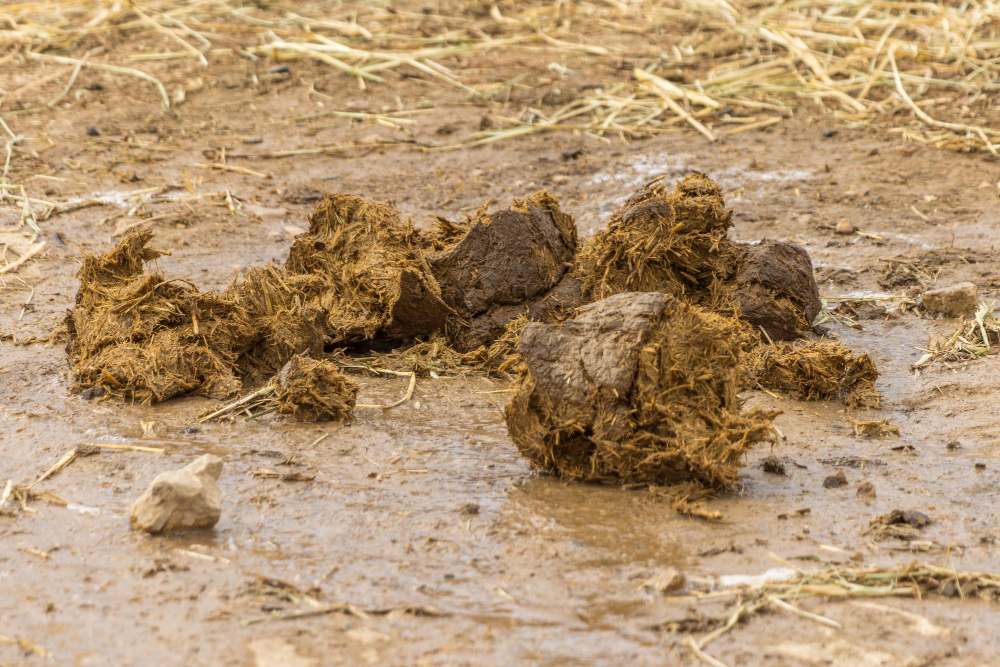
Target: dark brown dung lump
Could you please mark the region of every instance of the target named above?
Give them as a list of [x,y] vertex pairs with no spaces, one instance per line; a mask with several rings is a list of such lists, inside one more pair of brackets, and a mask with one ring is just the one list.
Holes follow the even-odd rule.
[[584,302],[577,282],[575,296],[573,282],[560,291],[559,287],[574,264],[577,244],[576,227],[572,218],[561,210],[556,199],[546,192],[539,192],[523,200],[515,200],[510,207],[491,214],[482,209],[467,225],[451,225],[440,230],[435,245],[441,249],[429,253],[430,268],[441,289],[441,297],[458,315],[449,322],[449,338],[459,350],[470,350],[483,345],[487,346],[501,334],[507,322],[521,315],[541,319],[551,314],[556,307],[574,308]]
[[763,330],[771,340],[794,340],[807,332],[822,307],[810,257],[805,249],[795,244],[766,240],[756,243],[738,245],[741,256],[730,299],[737,305],[741,318]]
[[876,390],[876,383],[879,373],[873,359],[866,353],[856,354],[838,342],[799,341],[794,343],[779,343],[772,345],[762,345],[753,350],[750,365],[759,385],[775,391],[785,391],[802,400],[838,399],[851,407],[873,408],[880,406],[881,396]]
[[247,323],[229,300],[199,291],[185,281],[165,279],[159,271],[147,270],[147,264],[165,253],[146,247],[153,236],[149,231],[131,233],[106,254],[85,257],[78,275],[80,286],[74,307],[67,316],[69,339],[67,352],[73,365],[74,390],[100,386],[126,398],[143,402],[159,402],[180,394],[191,393],[219,397],[239,391],[241,382],[234,372],[236,351],[246,345]]
[[318,360],[298,355],[292,357],[270,383],[276,388],[275,399],[279,413],[290,415],[301,421],[319,421],[326,420],[343,421],[349,419],[354,408],[359,385],[342,373],[336,364],[327,360]]
[[326,312],[326,333],[328,342],[335,344],[359,342],[380,337],[408,337],[431,334],[443,329],[451,310],[440,298],[441,291],[416,243],[416,234],[410,222],[403,220],[398,211],[390,204],[351,195],[326,195],[310,217],[309,231],[298,238],[290,250],[284,269],[294,275],[313,275],[323,279],[323,288],[317,295],[315,305]]
[[581,280],[568,274],[552,289],[526,303],[498,306],[476,317],[454,322],[449,331],[449,339],[456,348],[469,351],[482,347],[489,347],[504,336],[511,322],[522,316],[529,320],[553,323],[563,321],[572,315],[577,308],[584,305],[590,301],[583,289]]
[[736,484],[743,454],[756,442],[772,438],[771,415],[761,412],[741,413],[738,395],[746,380],[741,356],[749,337],[736,319],[711,313],[661,293],[622,293],[580,308],[578,316],[562,325],[528,323],[524,327],[518,348],[526,367],[505,414],[509,432],[522,454],[537,467],[574,479],[662,485],[696,482],[712,488],[728,488]]

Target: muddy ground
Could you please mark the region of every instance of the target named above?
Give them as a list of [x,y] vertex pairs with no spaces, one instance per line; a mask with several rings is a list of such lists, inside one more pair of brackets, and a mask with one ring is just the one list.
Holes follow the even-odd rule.
[[[478,378],[420,379],[413,400],[387,412],[360,410],[353,425],[301,425],[272,415],[252,422],[196,424],[195,416],[214,402],[190,398],[151,407],[85,400],[68,392],[67,360],[61,345],[0,343],[0,479],[28,483],[79,443],[135,444],[166,449],[165,455],[114,451],[79,459],[38,487],[73,502],[69,508],[32,502],[34,512],[0,520],[0,635],[30,641],[59,664],[97,665],[544,664],[695,664],[680,639],[655,628],[661,620],[723,610],[639,591],[642,580],[671,565],[693,576],[754,575],[779,566],[770,553],[808,570],[826,563],[886,565],[920,559],[968,570],[997,570],[1000,428],[996,413],[996,357],[911,371],[930,335],[952,333],[958,322],[901,315],[864,320],[860,331],[830,322],[830,335],[874,356],[882,370],[883,411],[848,415],[840,403],[805,403],[749,391],[748,404],[782,410],[776,455],[787,463],[788,476],[764,473],[759,463],[773,451],[761,446],[747,457],[742,490],[709,503],[725,515],[720,523],[679,516],[645,491],[568,483],[533,473],[517,454],[501,418],[508,382]],[[145,204],[158,246],[173,253],[158,262],[166,274],[220,289],[245,268],[283,258],[319,192],[327,189],[390,200],[421,224],[548,188],[575,217],[583,234],[593,233],[633,189],[662,172],[675,179],[696,168],[722,183],[739,239],[769,238],[799,242],[811,252],[823,296],[902,294],[913,286],[879,287],[886,260],[917,261],[939,286],[970,279],[991,299],[1000,289],[998,166],[993,160],[901,144],[896,136],[852,132],[806,113],[769,130],[736,134],[720,145],[686,132],[626,143],[565,134],[538,135],[448,153],[382,146],[269,160],[233,156],[325,145],[399,140],[399,131],[340,117],[272,124],[329,109],[396,110],[396,91],[326,85],[324,98],[309,95],[293,73],[261,90],[232,79],[189,96],[179,119],[163,115],[147,91],[109,84],[65,112],[7,117],[19,133],[53,140],[23,172],[32,194],[53,201],[101,198],[102,204],[56,215],[41,223],[48,251],[6,281],[0,295],[0,331],[20,338],[49,335],[72,303],[81,253],[104,251],[131,204],[120,193],[171,185],[170,199]],[[710,645],[709,653],[728,664],[877,665],[991,665],[1000,649],[997,609],[979,601],[900,600],[801,603],[843,624],[837,631],[795,616],[771,612],[738,626]],[[151,538],[128,531],[127,508],[158,472],[178,467],[207,451],[223,456],[224,516],[214,532]],[[434,142],[478,131],[488,110],[459,101],[412,117],[416,140]],[[900,542],[874,542],[862,534],[870,517],[896,508],[920,510],[931,517],[922,554]],[[346,603],[369,614],[332,613],[283,621],[267,617],[312,608],[288,593],[292,586],[327,605]],[[903,432],[899,439],[854,438],[850,418],[891,418]],[[363,403],[393,402],[407,389],[403,379],[361,379]],[[0,664],[47,664],[46,659],[0,642]],[[260,172],[267,178],[194,166],[217,161],[224,145],[228,164]],[[261,469],[316,475],[306,483],[253,477]],[[870,235],[841,236],[832,227],[845,218]],[[822,480],[843,468],[849,484],[828,490]],[[855,496],[863,480],[876,485],[874,501]],[[18,210],[3,208],[4,224],[17,222]],[[428,92],[412,81],[407,102]],[[865,463],[838,469],[847,456]]]

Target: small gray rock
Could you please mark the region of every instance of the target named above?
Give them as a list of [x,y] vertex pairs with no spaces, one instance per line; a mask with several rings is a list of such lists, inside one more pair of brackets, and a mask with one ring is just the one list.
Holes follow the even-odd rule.
[[923,307],[929,312],[956,317],[970,314],[975,312],[979,303],[977,286],[970,282],[962,282],[957,284],[924,292],[921,296]]
[[131,507],[130,520],[132,529],[155,534],[165,532],[200,530],[214,527],[221,517],[222,495],[217,483],[222,470],[222,460],[217,456],[207,453],[179,470],[162,473],[155,478],[150,486]]
[[845,474],[842,470],[833,475],[828,476],[824,479],[823,486],[825,488],[837,488],[846,485],[848,481]]

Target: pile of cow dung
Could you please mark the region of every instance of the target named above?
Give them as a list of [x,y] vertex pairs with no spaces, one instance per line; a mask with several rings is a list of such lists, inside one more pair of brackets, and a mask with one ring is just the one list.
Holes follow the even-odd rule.
[[808,252],[796,245],[765,240],[759,243],[739,243],[728,240],[727,232],[732,225],[732,212],[725,207],[720,188],[703,174],[693,173],[681,180],[672,192],[668,192],[661,177],[638,190],[611,219],[606,230],[597,233],[580,253],[579,270],[585,289],[596,299],[631,290],[667,293],[718,312],[734,312],[776,340],[792,340],[808,332],[821,306]]
[[581,282],[568,276],[575,263],[577,236],[575,221],[560,209],[558,201],[544,190],[491,214],[482,209],[472,221],[458,228],[464,231],[463,235],[452,234],[450,243],[437,244],[438,249],[427,254],[431,272],[440,285],[442,298],[457,315],[449,322],[448,339],[458,350],[467,352],[482,346],[488,347],[502,335],[508,323],[522,315],[545,321],[559,321],[585,302]]
[[881,397],[875,388],[879,373],[874,362],[867,353],[855,354],[838,342],[799,341],[794,343],[782,343],[758,346],[753,350],[751,362],[752,374],[760,386],[776,391],[787,391],[797,398],[805,400],[839,399],[852,408],[875,408],[880,406]]
[[270,383],[276,390],[273,397],[278,413],[289,415],[300,421],[348,421],[356,402],[359,385],[342,373],[336,364],[327,360],[318,360],[303,356],[297,355],[292,357]]
[[573,478],[649,484],[692,482],[715,489],[733,486],[743,452],[772,434],[768,413],[741,413],[738,394],[753,376],[763,387],[788,390],[803,398],[840,397],[852,406],[877,406],[874,363],[831,344],[761,346],[756,330],[771,340],[792,340],[807,332],[821,305],[807,252],[798,246],[781,242],[735,243],[726,237],[733,220],[716,183],[695,172],[669,192],[661,178],[643,187],[614,215],[607,229],[580,246],[574,220],[544,191],[489,214],[485,207],[463,222],[440,221],[435,231],[419,231],[390,204],[350,195],[327,195],[311,215],[309,230],[295,241],[283,266],[255,267],[221,294],[203,293],[184,281],[169,281],[146,265],[163,253],[148,248],[149,232],[135,232],[106,254],[84,260],[77,303],[68,318],[76,388],[101,386],[114,395],[151,403],[186,393],[220,397],[239,392],[244,381],[268,380],[272,410],[303,419],[346,419],[355,405],[357,387],[322,355],[333,347],[370,349],[383,366],[422,375],[460,371],[501,372],[517,367],[521,376],[506,418],[517,447],[538,466]]
[[577,480],[666,485],[695,481],[712,488],[730,488],[736,484],[742,457],[756,442],[773,439],[772,414],[758,411],[741,412],[739,394],[746,381],[742,359],[750,337],[737,319],[710,312],[663,293],[621,293],[581,308],[575,318],[560,326],[541,323],[525,324],[518,348],[526,367],[505,414],[509,432],[521,453],[537,467]]
[[79,272],[80,286],[74,307],[66,318],[70,340],[66,350],[74,362],[74,387],[77,391],[98,386],[141,402],[157,402],[185,393],[224,397],[240,390],[241,382],[237,376],[236,361],[249,336],[250,324],[232,301],[199,291],[180,280],[166,280],[160,271],[146,271],[145,265],[165,253],[146,247],[153,234],[146,231],[132,234],[105,255],[86,257]]

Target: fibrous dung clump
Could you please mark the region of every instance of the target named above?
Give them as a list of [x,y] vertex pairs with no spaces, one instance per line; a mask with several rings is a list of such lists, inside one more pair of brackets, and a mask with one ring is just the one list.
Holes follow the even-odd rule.
[[[470,351],[482,346],[488,347],[502,335],[508,322],[522,316],[543,321],[558,321],[585,301],[580,281],[567,277],[575,262],[577,242],[576,226],[571,216],[562,211],[555,197],[542,191],[491,214],[483,210],[461,227],[453,225],[441,233],[428,257],[432,273],[440,285],[442,298],[455,312],[448,325],[448,339],[458,350]],[[457,228],[466,232],[458,236]]]
[[522,454],[537,467],[574,479],[664,485],[694,481],[711,488],[729,488],[736,484],[744,453],[756,443],[774,437],[770,413],[742,412],[738,395],[746,380],[741,356],[749,338],[736,318],[717,315],[661,293],[622,293],[583,307],[575,318],[560,326],[529,322],[524,327],[518,348],[526,367],[505,414],[509,432]]
[[623,207],[613,214],[606,229],[595,234],[580,253],[580,269],[586,289],[597,299],[624,292],[661,292],[701,302],[716,293],[717,284],[735,273],[735,256],[726,234],[732,225],[732,212],[725,207],[719,186],[699,172],[683,178],[671,192],[662,177],[642,187],[628,199]]
[[247,322],[229,300],[199,291],[183,280],[167,280],[160,271],[146,269],[146,264],[166,253],[147,247],[153,234],[144,231],[131,234],[105,255],[86,256],[78,274],[80,286],[74,307],[67,316],[69,339],[67,351],[74,365],[74,389],[79,390],[100,386],[140,402],[156,402],[187,393],[219,397],[239,391],[241,383],[234,366],[240,351],[247,344]]
[[799,341],[795,343],[781,343],[770,345],[762,345],[754,349],[750,363],[753,375],[760,386],[776,391],[787,391],[797,398],[805,400],[839,399],[850,407],[874,408],[880,405],[881,396],[876,390],[876,383],[879,373],[873,359],[866,353],[856,354],[838,342]]
[[446,319],[453,311],[441,300],[441,291],[416,243],[416,234],[411,223],[403,219],[393,205],[356,196],[339,194],[326,196],[317,206],[310,218],[310,230],[295,241],[284,266],[291,275],[317,276],[322,280],[322,286],[314,295],[315,305],[326,313],[326,341],[331,344],[354,343],[379,337],[402,338],[431,334],[444,329]]
[[303,356],[293,356],[270,382],[276,390],[274,397],[279,413],[290,415],[301,421],[318,421],[322,420],[343,421],[349,419],[355,405],[359,385],[343,374],[336,364],[327,360],[318,360]]
[[660,178],[638,190],[610,219],[607,229],[596,234],[581,250],[578,272],[586,289],[596,299],[627,291],[655,291],[669,294],[720,313],[735,313],[775,340],[795,339],[808,331],[821,306],[808,252],[794,244],[765,241],[758,243],[737,243],[728,238],[733,213],[725,207],[720,188],[703,174],[691,173],[670,192]]

